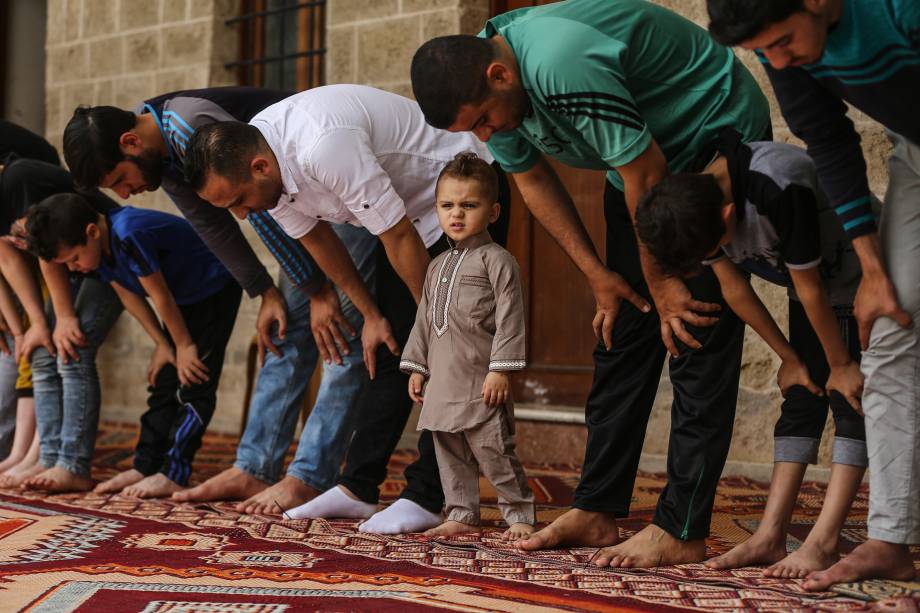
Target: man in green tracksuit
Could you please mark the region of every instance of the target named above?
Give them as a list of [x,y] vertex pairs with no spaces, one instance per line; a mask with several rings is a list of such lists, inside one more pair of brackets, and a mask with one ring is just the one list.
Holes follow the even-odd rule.
[[[740,368],[743,325],[724,305],[717,281],[710,272],[685,282],[664,276],[637,242],[632,223],[638,198],[670,171],[693,170],[723,127],[733,127],[747,140],[770,138],[768,104],[753,79],[731,51],[713,42],[702,29],[672,12],[640,0],[571,0],[550,5],[518,10],[491,19],[479,36],[447,36],[429,41],[416,53],[412,68],[413,91],[430,124],[454,131],[471,131],[488,144],[496,160],[513,175],[529,209],[583,272],[598,302],[593,326],[600,341],[594,353],[595,376],[586,407],[588,441],[584,467],[572,509],[519,545],[529,550],[567,544],[605,546],[594,559],[601,566],[646,567],[703,560],[716,488],[730,442]],[[674,393],[667,483],[651,525],[621,544],[615,518],[627,516],[640,454],[666,351],[672,354],[669,366]],[[548,164],[548,156],[574,167],[608,170],[604,202],[606,222],[606,265],[599,259],[563,185]]]

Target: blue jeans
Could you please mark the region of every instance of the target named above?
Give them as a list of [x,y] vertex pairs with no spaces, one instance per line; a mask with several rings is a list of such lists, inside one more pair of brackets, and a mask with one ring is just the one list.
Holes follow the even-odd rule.
[[[319,354],[310,326],[310,299],[292,285],[282,273],[279,285],[288,307],[288,323],[286,339],[272,339],[284,355],[280,358],[269,352],[259,373],[250,407],[249,416],[237,453],[236,468],[270,484],[278,480],[286,452],[292,440],[311,374],[317,365]],[[351,437],[357,396],[366,377],[360,335],[362,317],[352,303],[339,290],[342,312],[360,334],[349,340],[350,354],[342,356],[343,364],[324,364],[323,377],[314,407],[304,426],[295,457],[288,469],[289,475],[322,492],[335,484],[341,461]],[[334,229],[345,245],[366,284],[374,292],[376,238],[365,230],[346,225],[334,225]]]
[[[17,396],[15,387],[18,377],[18,365],[13,355],[0,354],[0,460],[8,456],[12,446],[15,430],[17,411]],[[14,344],[12,335],[5,334],[8,346],[13,350]]]
[[[45,348],[38,348],[32,355],[32,364],[36,417],[40,441],[40,463],[47,468],[58,466],[80,476],[88,476],[97,431],[100,405],[100,387],[95,361],[97,351],[116,321],[123,307],[114,291],[109,285],[88,276],[72,286],[75,298],[74,305],[87,345],[76,349],[81,360],[65,364],[60,355],[56,360]],[[50,299],[46,306],[50,326],[55,325]]]

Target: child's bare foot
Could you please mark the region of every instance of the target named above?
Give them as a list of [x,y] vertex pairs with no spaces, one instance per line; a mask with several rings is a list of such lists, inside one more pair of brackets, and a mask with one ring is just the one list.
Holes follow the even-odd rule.
[[908,546],[886,542],[874,539],[869,539],[835,564],[826,570],[810,573],[803,585],[808,591],[824,591],[833,584],[868,579],[888,579],[906,581],[914,579],[916,573]]
[[238,512],[249,514],[283,514],[285,510],[297,507],[318,496],[320,492],[293,476],[287,476],[279,482],[250,497],[236,506]]
[[58,493],[81,491],[90,491],[93,487],[94,481],[87,476],[78,475],[62,467],[56,466],[42,472],[23,482],[21,486],[25,489],[46,491]]
[[811,572],[823,570],[828,568],[839,560],[840,556],[836,550],[830,551],[810,543],[806,540],[800,548],[763,571],[764,575],[770,577],[799,579],[804,578]]
[[517,541],[534,533],[535,529],[534,525],[523,523],[514,523],[502,534],[501,539],[505,541]]
[[171,496],[173,500],[184,502],[198,502],[236,500],[246,500],[269,487],[269,484],[260,480],[239,468],[231,467],[195,487],[177,492]]
[[116,493],[121,491],[125,488],[138,482],[144,478],[143,474],[135,469],[131,469],[122,472],[96,486],[93,491],[100,494],[111,493]]
[[37,462],[32,462],[26,459],[6,471],[0,478],[0,487],[5,488],[15,488],[19,487],[26,481],[46,470],[42,465]]
[[185,488],[171,480],[162,473],[157,473],[147,477],[121,491],[122,495],[140,498],[159,498],[168,497],[174,493]]
[[424,536],[433,537],[437,537],[450,536],[468,533],[475,533],[480,531],[480,527],[451,520],[447,520],[440,525],[424,532]]
[[710,569],[719,570],[731,569],[768,564],[773,564],[782,560],[787,554],[786,547],[785,534],[778,532],[762,532],[758,530],[747,540],[721,555],[706,561],[704,565]]
[[10,453],[0,464],[0,475],[6,471],[21,462],[25,456],[24,454],[14,453]]

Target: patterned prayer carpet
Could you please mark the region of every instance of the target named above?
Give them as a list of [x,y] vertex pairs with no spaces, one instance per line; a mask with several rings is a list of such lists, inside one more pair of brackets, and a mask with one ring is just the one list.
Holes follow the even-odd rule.
[[[386,537],[357,533],[354,521],[286,521],[277,516],[240,516],[229,503],[183,504],[87,494],[56,495],[8,490],[0,493],[0,611],[189,613],[376,610],[405,612],[432,609],[463,611],[863,611],[882,606],[914,611],[920,598],[920,584],[878,582],[841,586],[836,593],[809,594],[795,581],[764,578],[756,568],[717,573],[697,564],[640,571],[600,569],[588,564],[595,549],[583,548],[523,554],[497,540],[497,528],[478,536],[432,540],[416,535]],[[722,481],[709,544],[711,554],[721,553],[754,531],[766,497],[766,484],[731,477]],[[542,522],[551,521],[569,505],[578,476],[578,466],[527,466]],[[93,477],[101,479],[130,464],[135,429],[107,424],[101,430]],[[199,481],[233,463],[236,439],[209,435],[195,465]],[[631,518],[623,524],[632,532],[648,522],[664,480],[660,475],[639,474]],[[810,482],[803,487],[789,543],[797,546],[817,516],[824,489]],[[846,551],[865,538],[866,491],[861,492],[843,534]],[[402,450],[393,457],[383,496],[389,501],[401,490],[401,470],[414,456]],[[483,481],[484,518],[489,526],[499,525],[493,490]]]

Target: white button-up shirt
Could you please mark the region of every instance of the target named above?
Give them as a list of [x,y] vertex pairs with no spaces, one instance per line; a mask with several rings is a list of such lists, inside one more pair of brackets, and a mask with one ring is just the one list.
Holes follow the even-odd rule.
[[250,123],[259,129],[279,162],[284,192],[270,213],[290,237],[299,238],[310,232],[319,221],[353,224],[379,235],[393,227],[405,216],[414,224],[426,246],[431,247],[442,235],[436,215],[435,202],[436,180],[444,165],[460,152],[473,151],[488,162],[494,161],[485,145],[469,133],[451,133],[428,125],[417,103],[401,96],[361,85],[329,85],[299,93],[267,108],[255,116]]

